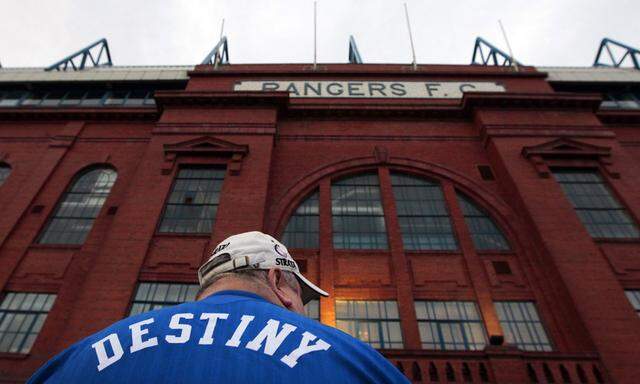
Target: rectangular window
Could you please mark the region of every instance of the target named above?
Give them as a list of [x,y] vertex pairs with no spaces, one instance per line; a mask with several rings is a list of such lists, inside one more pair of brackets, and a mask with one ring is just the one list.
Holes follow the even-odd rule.
[[146,312],[195,300],[200,285],[195,284],[169,283],[160,283],[142,282],[139,283],[134,297],[129,316],[135,315]]
[[3,299],[0,305],[0,352],[25,354],[29,352],[45,321],[50,310],[55,302],[56,294],[26,293],[8,292]]
[[423,349],[440,350],[483,350],[486,344],[486,332],[475,302],[451,301],[415,301],[415,307]]
[[527,351],[552,351],[552,346],[539,316],[534,303],[529,302],[505,301],[503,302],[495,302],[497,313],[502,327],[505,334],[505,343],[514,344],[520,349]]
[[186,168],[180,169],[172,187],[170,195],[165,207],[159,230],[162,233],[211,233],[219,202],[219,198],[225,173],[225,168]]
[[553,173],[567,197],[573,205],[580,219],[593,238],[640,238],[640,232],[626,210],[618,201],[605,183],[599,173],[595,170],[569,169],[554,169]]
[[407,175],[393,173],[391,177],[393,191],[396,202],[397,212],[405,250],[457,250],[457,243],[441,187],[438,183]]
[[315,299],[311,300],[304,306],[305,314],[308,317],[315,320],[320,321],[320,317],[319,300]]
[[377,174],[363,174],[342,179],[332,184],[332,216],[334,249],[387,249],[387,236],[378,178]]
[[319,248],[319,206],[318,191],[311,195],[302,203],[298,207],[294,213],[290,218],[283,235],[283,243],[289,248]]
[[403,341],[399,315],[396,301],[366,301],[336,300],[336,324],[337,328],[364,342],[369,343],[373,348],[388,349],[399,349],[403,348]]
[[625,293],[629,301],[633,307],[639,317],[640,315],[640,290],[625,290]]

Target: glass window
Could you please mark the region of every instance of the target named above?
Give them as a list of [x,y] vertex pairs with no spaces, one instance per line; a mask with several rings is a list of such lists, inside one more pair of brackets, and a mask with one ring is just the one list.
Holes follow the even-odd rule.
[[81,103],[82,106],[98,106],[102,105],[104,97],[106,96],[105,91],[97,90],[88,91]]
[[625,293],[629,301],[638,315],[639,317],[640,315],[640,290],[626,290]]
[[386,228],[381,200],[378,176],[373,174],[363,174],[346,178],[333,182],[332,187],[332,205],[333,241],[335,249],[388,249]]
[[146,312],[195,300],[200,286],[196,284],[170,283],[162,283],[140,282],[136,290],[130,311],[129,316],[135,315]]
[[42,106],[49,107],[54,107],[59,105],[61,101],[64,97],[66,93],[63,91],[55,91],[47,93],[46,98],[42,101],[40,105]]
[[476,249],[479,250],[509,250],[509,246],[502,232],[497,226],[490,216],[486,213],[466,196],[457,191],[457,197],[468,228]]
[[553,174],[561,186],[565,194],[573,205],[580,219],[593,238],[640,238],[640,232],[624,207],[620,204],[596,170],[572,169],[554,169]]
[[442,350],[483,350],[486,344],[486,332],[475,302],[451,301],[415,301],[415,307],[423,349]]
[[219,202],[219,198],[226,169],[218,168],[184,168],[179,170],[164,211],[159,229],[160,233],[211,233]]
[[457,250],[457,244],[442,190],[439,184],[424,179],[403,174],[392,173],[391,177],[394,196],[396,201],[398,219],[402,235],[405,250]]
[[506,343],[513,344],[519,348],[526,351],[552,351],[552,346],[533,302],[504,301],[503,302],[495,302],[498,317],[505,335],[505,339]]
[[318,192],[316,191],[310,195],[307,199],[302,202],[291,216],[284,232],[282,239],[283,244],[289,248],[319,248],[319,205]]
[[64,98],[61,102],[60,105],[65,106],[74,106],[79,104],[83,98],[86,92],[82,91],[71,91],[66,94]]
[[104,102],[105,105],[122,105],[124,102],[127,96],[128,92],[124,91],[113,91],[108,93],[108,95]]
[[9,176],[11,172],[11,168],[10,166],[6,164],[0,163],[0,186],[2,185]]
[[16,106],[18,105],[25,94],[25,92],[15,91],[9,91],[11,92],[6,92],[3,94],[0,93],[0,107],[11,107]]
[[318,299],[313,299],[308,302],[304,307],[305,313],[306,316],[317,321],[320,321],[320,313],[319,304],[320,304]]
[[336,324],[337,328],[364,342],[369,343],[373,348],[390,349],[399,349],[403,348],[403,341],[399,315],[396,301],[368,301],[336,300]]
[[38,243],[43,244],[83,244],[85,239],[109,194],[111,189],[117,178],[117,172],[109,168],[97,168],[83,173],[72,183],[63,196],[44,230],[41,234]]
[[56,298],[56,294],[29,293],[7,292],[0,305],[0,352],[11,353],[20,353],[25,354],[29,352],[45,321],[48,313],[52,307]]
[[44,98],[46,94],[42,92],[38,91],[33,91],[35,92],[31,92],[22,100],[21,105],[24,106],[36,106],[40,105]]

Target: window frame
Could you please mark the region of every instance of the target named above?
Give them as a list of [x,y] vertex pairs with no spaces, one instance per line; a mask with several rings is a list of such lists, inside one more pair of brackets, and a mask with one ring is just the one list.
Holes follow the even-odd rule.
[[[547,344],[541,343],[530,343],[520,344],[516,341],[510,344],[515,346],[520,350],[524,352],[552,352],[556,351],[553,341],[548,330],[545,322],[541,314],[535,301],[531,300],[494,300],[494,305],[496,312],[498,321],[505,335],[505,344],[507,341],[507,333],[513,334],[511,331],[511,327],[507,327],[505,323],[510,324],[515,324],[524,323],[527,327],[527,332],[532,333],[527,325],[539,323],[547,342],[549,349],[544,349]],[[513,320],[515,319],[504,320],[500,318],[500,313],[498,304],[507,304],[509,307],[509,311],[512,312],[512,308],[508,305],[513,304],[520,306],[531,304],[535,310],[535,314],[538,319],[537,321],[527,320]],[[529,345],[536,347],[536,346],[540,346],[541,349],[527,349]],[[521,338],[521,333],[518,329],[518,335],[515,339]],[[540,335],[537,335],[537,329],[536,331],[537,339],[540,339]],[[531,312],[527,312],[527,315],[531,316]]]
[[[303,199],[299,200],[287,217],[284,227],[280,236],[281,241],[287,248],[296,249],[319,249],[320,245],[320,237],[321,233],[320,228],[320,193],[319,188],[315,188],[309,193],[305,194]],[[288,232],[291,234],[297,234],[301,233],[305,234],[305,237],[315,233],[317,236],[315,246],[307,246],[306,243],[304,247],[293,246],[289,244],[290,240],[286,240],[285,237],[287,229],[295,216],[302,217],[316,217],[318,230],[315,232]],[[317,202],[317,214],[298,214],[297,211],[300,208],[314,197]]]
[[[7,314],[13,314],[32,315],[34,316],[29,326],[24,339],[20,343],[20,348],[17,352],[5,351],[0,351],[0,354],[3,354],[28,356],[31,352],[36,343],[44,325],[46,323],[48,316],[54,308],[57,298],[57,293],[45,292],[37,292],[13,291],[9,290],[0,292],[0,306],[4,305],[4,302],[10,294],[36,295],[46,295],[41,310],[34,310],[30,309],[26,310],[20,309],[0,309],[0,324],[5,321]],[[25,353],[22,350],[38,321],[38,318],[44,314],[44,318],[39,326],[40,327],[36,333],[34,333],[35,336],[28,349]],[[15,335],[10,344],[9,347],[15,342]],[[30,306],[32,307],[35,303],[35,297]],[[24,324],[25,318],[20,324],[20,328]],[[5,335],[3,330],[0,335]],[[45,311],[44,307],[49,307]],[[13,332],[17,334],[21,332]],[[2,337],[0,341],[4,340]],[[24,303],[24,299],[21,304]]]
[[[96,221],[102,213],[105,207],[118,178],[119,174],[115,168],[109,164],[93,165],[86,167],[75,173],[71,180],[67,185],[61,194],[50,212],[46,220],[36,235],[35,239],[33,240],[32,245],[39,247],[64,247],[75,248],[82,247],[93,229]],[[51,225],[67,196],[74,193],[70,191],[80,179],[89,173],[100,169],[109,170],[115,172],[115,179],[108,192],[104,197],[105,199],[95,217],[91,218],[91,227],[86,233],[84,239],[81,243],[45,243],[41,242],[50,225]],[[78,219],[74,217],[63,217],[66,219]],[[90,218],[79,218],[87,221]],[[87,195],[91,193],[83,193],[83,195]]]
[[[200,162],[183,161],[176,165],[173,173],[172,174],[172,180],[164,199],[161,213],[158,218],[154,235],[156,236],[165,237],[210,237],[215,230],[215,225],[217,218],[217,210],[222,201],[224,186],[224,181],[228,179],[229,175],[229,171],[228,162],[222,162],[218,161],[206,163]],[[180,171],[184,169],[208,169],[206,168],[224,170],[219,198],[216,207],[216,213],[212,221],[212,224],[210,232],[161,232],[161,228],[167,207],[177,181]]]
[[[483,317],[477,302],[470,300],[443,300],[421,299],[414,299],[414,307],[416,310],[416,318],[420,335],[420,342],[423,350],[436,351],[480,351],[490,344]],[[429,312],[428,303],[443,303],[447,311],[447,304],[451,303],[456,306],[458,310],[468,304],[472,304],[474,308],[477,319],[454,319],[420,318],[418,314],[418,305],[424,305],[425,312]],[[464,348],[462,349],[451,348],[446,348],[447,343],[444,339],[441,326],[444,324],[453,324],[458,325],[462,335]],[[423,341],[420,326],[421,323],[434,323],[438,332],[438,343],[441,348],[428,348],[423,345],[429,343]],[[465,328],[465,324],[479,324],[482,330],[482,334],[484,343],[481,345],[477,342],[471,342],[472,337],[469,337]],[[474,348],[470,348],[473,344]]]
[[[346,330],[344,331],[338,327],[338,322],[343,321],[348,322],[352,321],[356,323],[353,325],[357,328],[358,324],[363,323],[375,323],[378,332],[380,347],[378,348],[374,346],[368,341],[361,340],[362,342],[370,345],[374,348],[378,349],[401,350],[406,347],[405,338],[402,327],[402,322],[397,298],[387,299],[383,299],[369,298],[365,299],[349,298],[339,298],[334,301],[335,327],[348,334]],[[360,318],[356,316],[339,317],[338,312],[338,301],[350,303],[351,302],[363,302],[364,304],[366,315],[369,312],[367,303],[376,303],[379,309],[381,304],[385,309],[385,313],[389,312],[386,306],[388,302],[394,303],[397,314],[397,318],[387,317],[368,317]],[[388,340],[384,341],[384,323],[397,323],[400,334],[401,343],[401,347],[391,346],[385,346],[385,343],[390,344],[399,343],[396,341]],[[360,340],[357,336],[352,336],[356,338]]]
[[[200,288],[198,283],[193,282],[175,281],[157,281],[139,280],[133,290],[125,316],[125,318],[142,314],[147,313],[151,311],[178,305],[188,302],[195,302],[197,294]],[[166,295],[165,293],[165,298],[172,286],[183,286],[186,288],[185,295],[188,295],[191,289],[195,290],[194,300],[178,301],[154,301],[145,300],[135,301],[142,284],[147,284],[151,286],[168,285]],[[134,314],[132,312],[136,304],[149,305],[161,305],[157,308],[150,308],[145,311],[141,311]],[[155,287],[156,293],[158,288]]]
[[[640,227],[638,224],[638,219],[628,207],[607,176],[607,172],[596,165],[589,165],[577,166],[553,163],[549,167],[551,177],[560,188],[565,198],[572,208],[575,213],[578,220],[594,241],[601,242],[636,242],[640,241]],[[624,212],[629,218],[632,224],[639,233],[638,237],[599,237],[593,236],[584,222],[578,213],[579,209],[575,207],[573,201],[570,199],[568,194],[564,189],[561,182],[556,178],[555,173],[559,171],[592,172],[600,179],[600,182],[608,192],[610,197],[618,204],[620,208],[582,208],[582,210],[609,211],[615,210]]]

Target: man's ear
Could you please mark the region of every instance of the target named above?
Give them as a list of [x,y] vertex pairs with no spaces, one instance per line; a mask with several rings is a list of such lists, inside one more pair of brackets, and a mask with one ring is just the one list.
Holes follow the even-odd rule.
[[287,309],[291,309],[293,302],[290,297],[286,294],[286,290],[284,289],[287,285],[283,273],[280,269],[273,268],[268,271],[268,279],[269,285],[278,298]]

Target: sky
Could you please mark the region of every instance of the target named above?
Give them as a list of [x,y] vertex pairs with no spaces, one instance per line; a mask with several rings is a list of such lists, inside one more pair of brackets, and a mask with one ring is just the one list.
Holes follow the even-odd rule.
[[[172,65],[200,63],[220,38],[221,20],[225,18],[224,33],[229,40],[230,63],[313,63],[313,0],[0,0],[0,63],[6,67],[45,67],[103,37],[107,38],[114,65]],[[349,34],[354,36],[365,63],[410,63],[412,59],[403,3],[407,3],[418,64],[469,64],[475,38],[481,36],[507,52],[507,48],[498,23],[501,18],[516,59],[525,64],[544,66],[591,66],[600,42],[604,36],[640,48],[640,0],[391,0],[317,0],[317,63],[347,63]]]

